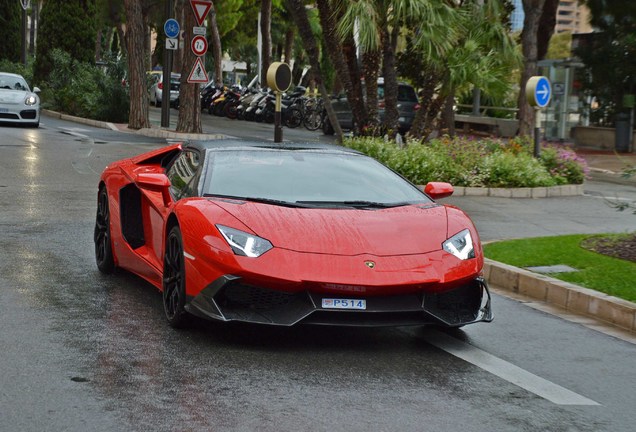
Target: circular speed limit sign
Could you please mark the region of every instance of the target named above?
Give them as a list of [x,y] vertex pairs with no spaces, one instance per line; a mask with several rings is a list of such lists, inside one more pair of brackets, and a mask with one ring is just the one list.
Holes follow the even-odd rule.
[[208,48],[208,44],[207,39],[201,35],[197,35],[192,38],[191,44],[191,48],[193,52],[196,56],[203,56],[207,52]]

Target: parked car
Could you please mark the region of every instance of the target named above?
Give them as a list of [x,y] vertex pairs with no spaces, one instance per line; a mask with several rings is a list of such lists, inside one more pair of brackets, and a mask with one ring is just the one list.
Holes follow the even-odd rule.
[[281,143],[216,140],[173,145],[110,164],[101,175],[97,193],[97,208],[94,235],[96,263],[100,272],[111,273],[118,267],[137,274],[163,292],[163,307],[168,323],[174,327],[186,326],[191,314],[206,319],[286,326],[301,324],[363,326],[434,325],[453,327],[492,320],[490,294],[481,274],[484,260],[478,234],[469,217],[456,207],[440,205],[433,200],[453,194],[451,184],[435,182],[427,184],[424,192],[375,160],[351,149],[318,143]]
[[21,75],[12,73],[0,72],[0,122],[20,123],[38,128],[40,121],[40,99],[38,95],[40,89],[35,86],[32,92],[26,81]]
[[[153,73],[149,75],[152,83],[150,87],[150,102],[159,108],[162,104],[163,86],[163,73]],[[172,73],[170,81],[170,102],[171,106],[178,106],[179,93],[180,87],[180,81],[181,75],[178,73]]]
[[[419,106],[417,95],[414,88],[407,83],[399,82],[398,87],[399,132],[403,134],[409,130],[413,122],[417,110]],[[331,100],[333,106],[341,128],[350,130],[353,129],[353,119],[350,106],[345,94],[339,94]],[[385,104],[384,91],[384,82],[383,78],[378,78],[378,107],[379,121],[383,121],[385,112],[384,109]],[[323,132],[327,135],[332,135],[334,131],[333,127],[326,116],[323,125]]]

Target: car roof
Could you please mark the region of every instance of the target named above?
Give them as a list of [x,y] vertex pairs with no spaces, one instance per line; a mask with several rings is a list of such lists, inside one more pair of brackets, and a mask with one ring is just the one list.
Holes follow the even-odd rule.
[[183,145],[184,149],[189,148],[204,152],[208,150],[214,151],[217,150],[239,150],[262,149],[288,151],[317,150],[347,154],[363,154],[355,150],[335,144],[330,144],[315,142],[306,142],[302,143],[290,142],[276,143],[269,141],[248,141],[233,139],[223,139],[219,140],[199,141],[192,141],[188,142]]
[[19,77],[24,79],[24,77],[22,75],[14,73],[6,72],[4,72],[0,71],[0,75],[10,76],[15,77]]

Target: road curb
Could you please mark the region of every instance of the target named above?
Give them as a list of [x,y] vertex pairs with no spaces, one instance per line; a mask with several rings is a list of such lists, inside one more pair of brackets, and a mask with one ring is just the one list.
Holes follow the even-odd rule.
[[631,302],[540,274],[485,258],[484,269],[484,276],[490,285],[506,291],[514,292],[562,309],[575,314],[593,317],[620,329],[636,334],[636,303]]
[[226,138],[226,136],[222,134],[184,133],[178,132],[171,130],[159,128],[144,128],[137,130],[128,129],[126,125],[118,125],[113,123],[83,118],[49,110],[42,110],[42,114],[55,118],[69,121],[94,127],[106,129],[150,137],[183,140],[214,140]]
[[[523,188],[503,188],[481,187],[471,187],[453,186],[453,197],[471,196],[478,197],[522,198],[545,198],[558,197],[581,196],[584,194],[584,189],[582,184],[580,185],[564,185],[545,187]],[[425,185],[418,185],[418,188],[423,191],[425,190]]]

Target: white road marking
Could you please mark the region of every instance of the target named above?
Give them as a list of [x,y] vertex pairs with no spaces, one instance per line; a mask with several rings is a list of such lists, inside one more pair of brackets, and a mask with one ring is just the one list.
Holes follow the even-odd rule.
[[577,405],[596,406],[600,404],[529,372],[523,369],[477,348],[438,331],[431,330],[423,337],[427,342],[455,356],[545,399],[559,405]]

